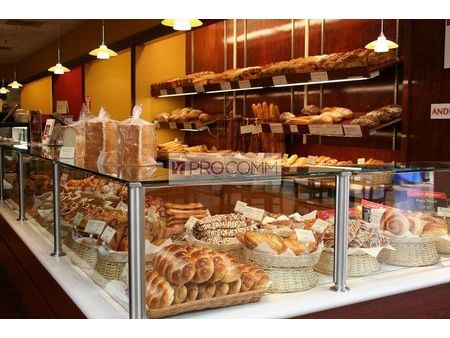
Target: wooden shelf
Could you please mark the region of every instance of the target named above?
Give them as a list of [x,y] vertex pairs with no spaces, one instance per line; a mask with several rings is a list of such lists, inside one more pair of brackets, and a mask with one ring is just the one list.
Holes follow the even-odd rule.
[[202,85],[191,85],[173,88],[161,89],[156,89],[155,85],[151,85],[151,96],[156,97],[166,97],[205,94],[221,93],[272,88],[289,87],[340,82],[346,82],[366,80],[379,76],[380,72],[385,69],[399,64],[401,60],[398,60],[377,66],[369,66],[348,68],[336,69],[306,73],[289,74],[271,77],[265,77],[253,79]]
[[208,126],[209,126],[216,123],[216,121],[211,121],[206,123],[202,123],[198,121],[194,122],[154,122],[157,123],[157,128],[161,129],[165,129],[195,131],[203,131],[207,130]]

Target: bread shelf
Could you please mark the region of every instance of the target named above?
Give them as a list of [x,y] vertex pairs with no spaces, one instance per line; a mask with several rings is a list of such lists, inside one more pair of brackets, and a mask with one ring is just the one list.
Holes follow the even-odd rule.
[[350,120],[341,124],[325,124],[303,125],[280,123],[264,123],[257,125],[253,125],[241,126],[241,135],[248,134],[270,133],[279,134],[295,134],[314,135],[340,137],[355,137],[364,138],[372,135],[380,129],[399,123],[402,119],[398,118],[372,128],[359,125],[351,124]]
[[209,126],[216,123],[216,120],[205,123],[202,123],[198,121],[194,122],[157,122],[157,128],[162,129],[170,129],[175,130],[190,131],[197,132],[209,130],[208,129]]
[[289,74],[277,76],[235,81],[201,85],[189,85],[180,87],[161,89],[157,89],[155,85],[151,85],[151,96],[156,97],[166,97],[181,96],[203,94],[211,94],[263,89],[270,88],[291,87],[307,85],[335,83],[338,82],[349,82],[372,79],[378,76],[382,70],[399,64],[401,60],[397,60],[380,65],[337,69],[305,73]]

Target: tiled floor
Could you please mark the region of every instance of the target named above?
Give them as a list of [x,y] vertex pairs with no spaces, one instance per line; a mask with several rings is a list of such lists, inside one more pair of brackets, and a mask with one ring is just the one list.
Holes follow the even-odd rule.
[[14,291],[11,286],[10,281],[7,280],[3,270],[0,265],[0,319],[7,319],[24,318],[28,318],[25,312],[21,306],[19,301]]

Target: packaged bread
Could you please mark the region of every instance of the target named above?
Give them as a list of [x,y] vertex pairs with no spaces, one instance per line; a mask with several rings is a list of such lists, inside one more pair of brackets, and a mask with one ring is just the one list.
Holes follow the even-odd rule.
[[142,105],[137,105],[133,108],[132,117],[123,121],[118,124],[118,161],[119,165],[134,166],[147,166],[156,164],[157,148],[155,129],[155,125],[140,118],[142,111]]
[[85,155],[85,146],[86,142],[85,127],[86,122],[90,119],[92,119],[92,115],[87,106],[83,103],[80,113],[78,121],[76,121],[71,124],[64,129],[63,140],[63,146],[68,147],[75,147],[75,158],[79,159],[83,159]]
[[118,122],[110,118],[105,109],[102,106],[98,116],[88,120],[85,124],[85,136],[86,140],[85,147],[85,162],[88,163],[112,164],[117,162],[117,126]]

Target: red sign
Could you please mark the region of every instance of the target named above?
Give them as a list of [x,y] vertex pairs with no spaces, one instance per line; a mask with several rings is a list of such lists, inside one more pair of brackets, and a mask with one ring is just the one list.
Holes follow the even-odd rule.
[[438,192],[422,190],[412,189],[408,189],[407,192],[407,196],[410,197],[425,197],[439,199],[446,199],[447,197],[446,193],[442,192]]

